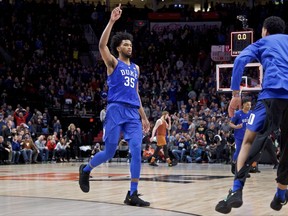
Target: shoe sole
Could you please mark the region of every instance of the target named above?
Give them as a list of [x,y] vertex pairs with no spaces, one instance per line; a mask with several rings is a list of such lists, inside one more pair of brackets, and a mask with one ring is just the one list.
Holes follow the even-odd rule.
[[233,208],[238,208],[242,206],[243,202],[232,202],[234,203],[230,203],[230,206]]
[[227,214],[231,212],[232,208],[238,208],[242,206],[243,202],[242,200],[240,201],[234,201],[227,203],[227,202],[223,200],[221,201],[216,205],[215,210],[215,211],[225,214]]
[[238,208],[242,206],[243,202],[242,203],[236,202],[235,203],[231,203],[229,206],[228,204],[224,206],[223,205],[221,206],[216,206],[215,210],[218,212],[225,214],[227,214],[231,212],[232,208]]
[[146,205],[142,205],[129,203],[125,201],[124,200],[124,204],[132,206],[142,207],[146,207],[150,206],[150,203]]
[[215,211],[216,211],[223,214],[227,214],[231,212],[232,207],[226,204],[224,205],[225,204],[220,204],[220,203],[215,207]]
[[280,206],[274,206],[271,202],[270,206],[273,210],[278,211],[280,211],[282,209],[282,205]]
[[124,199],[124,204],[132,206],[145,207],[151,206],[150,205],[150,203],[146,205],[134,204],[130,203],[125,200]]

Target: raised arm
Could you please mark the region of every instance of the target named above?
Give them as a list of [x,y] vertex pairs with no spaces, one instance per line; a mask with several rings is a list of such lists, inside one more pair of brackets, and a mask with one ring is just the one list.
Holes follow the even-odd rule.
[[160,119],[158,119],[155,124],[154,128],[153,128],[150,140],[150,142],[152,142],[154,137],[156,133],[156,131],[161,124],[162,124],[162,120]]
[[112,73],[114,69],[117,64],[117,60],[111,53],[107,45],[109,40],[110,34],[113,26],[115,22],[116,21],[121,17],[122,11],[120,7],[121,7],[121,4],[119,4],[119,6],[113,9],[111,13],[110,19],[108,23],[101,36],[99,43],[99,49],[101,56],[107,67],[107,71],[108,75]]
[[168,122],[166,126],[167,129],[170,130],[171,130],[171,118],[172,117],[168,116]]
[[232,72],[231,85],[230,87],[232,91],[232,98],[229,104],[228,109],[229,117],[233,117],[236,109],[241,109],[241,102],[240,85],[245,67],[247,63],[251,62],[256,59],[259,60],[258,54],[259,56],[258,49],[261,45],[262,46],[263,41],[262,40],[258,40],[258,41],[252,44],[245,48],[235,60],[234,63],[233,71]]

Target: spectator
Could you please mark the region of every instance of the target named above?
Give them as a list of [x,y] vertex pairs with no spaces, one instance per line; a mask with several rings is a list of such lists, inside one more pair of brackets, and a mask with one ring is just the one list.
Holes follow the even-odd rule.
[[17,164],[19,163],[19,159],[21,154],[21,146],[22,136],[16,135],[16,133],[13,137],[12,144],[12,158],[11,163],[13,164]]
[[73,149],[73,151],[72,153],[74,158],[77,159],[79,158],[80,154],[80,149],[79,149],[81,142],[81,138],[79,133],[76,129],[75,125],[72,122],[68,127],[67,133],[66,133],[68,141],[69,140],[71,148]]
[[0,136],[0,164],[8,163],[8,164],[10,163],[9,158],[10,151],[11,153],[12,151],[11,147],[6,144],[4,140],[3,136]]
[[62,126],[59,119],[57,119],[55,123],[53,125],[53,132],[57,132],[55,133],[59,134],[61,129],[62,129]]
[[45,137],[44,135],[40,135],[35,142],[35,144],[37,147],[39,151],[40,159],[41,157],[41,162],[45,163],[48,162],[49,156],[49,151],[48,147],[44,144],[46,144]]
[[186,152],[188,151],[189,143],[187,139],[184,135],[179,135],[179,137],[177,143],[178,148],[177,149],[173,149],[172,152],[173,155],[178,162],[186,162]]
[[22,147],[22,151],[21,151],[25,162],[26,164],[31,163],[37,163],[37,159],[39,152],[38,148],[37,148],[29,134],[25,134],[24,137],[24,141],[23,139],[21,145]]
[[65,138],[61,138],[57,144],[55,148],[55,150],[56,160],[60,160],[58,161],[62,162],[66,161],[66,154],[67,156],[66,146],[67,146]]
[[16,126],[20,126],[22,123],[26,124],[27,119],[29,115],[29,112],[28,112],[24,109],[20,107],[21,108],[17,108],[14,113],[14,118],[16,122]]
[[188,157],[187,155],[187,162],[191,163],[193,162],[198,163],[202,163],[202,158],[203,152],[202,148],[198,148],[200,147],[195,143],[194,143],[190,150],[190,153]]
[[52,155],[51,161],[55,161],[56,160],[55,156],[56,150],[55,151],[56,146],[56,142],[55,138],[51,135],[50,134],[47,138],[47,140],[46,147],[47,147],[49,151],[49,155]]

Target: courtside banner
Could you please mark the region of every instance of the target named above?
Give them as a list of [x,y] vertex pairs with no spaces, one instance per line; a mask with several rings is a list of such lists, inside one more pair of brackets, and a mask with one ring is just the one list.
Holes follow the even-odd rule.
[[201,30],[202,29],[216,28],[220,28],[221,24],[221,22],[219,21],[208,21],[206,22],[151,22],[150,25],[150,31],[160,32],[164,30],[165,29],[169,31],[173,31],[184,27],[186,26],[191,27],[195,29],[197,28]]

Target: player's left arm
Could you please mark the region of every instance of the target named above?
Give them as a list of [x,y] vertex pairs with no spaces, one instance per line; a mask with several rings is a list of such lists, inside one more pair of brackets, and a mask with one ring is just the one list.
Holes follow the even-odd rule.
[[[262,40],[260,40],[250,45],[243,50],[235,59],[232,73],[231,86],[230,85],[231,90],[239,93],[240,89],[240,86],[245,67],[247,64],[255,60],[260,60],[259,47],[263,45]],[[233,96],[235,96],[234,93]]]
[[256,60],[260,61],[260,51],[259,47],[263,46],[263,39],[262,41],[261,39],[256,42],[252,44],[247,47],[242,51],[241,51],[240,55],[236,57],[233,68],[231,80],[231,84],[230,88],[232,91],[232,98],[229,104],[228,109],[229,117],[233,117],[236,109],[241,109],[241,98],[240,85],[244,71],[246,65],[254,60]]
[[[141,99],[139,93],[138,88],[139,90],[138,83],[137,81],[136,89],[138,96],[140,104],[140,106],[139,110],[138,110],[141,117],[143,128],[145,133],[149,132],[150,126],[149,120],[148,120],[143,108]],[[140,69],[138,65],[136,65],[136,68],[138,72],[138,78],[139,80],[140,73]]]

